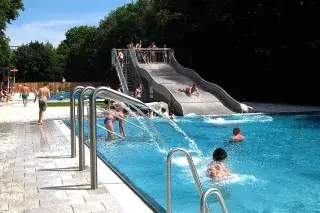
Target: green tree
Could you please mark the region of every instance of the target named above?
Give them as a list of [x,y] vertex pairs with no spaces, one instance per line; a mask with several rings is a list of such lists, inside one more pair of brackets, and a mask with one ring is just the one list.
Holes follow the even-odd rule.
[[0,36],[0,69],[3,70],[7,70],[9,68],[11,60],[11,51],[9,45],[9,39],[3,36]]
[[3,30],[7,29],[6,28],[6,26],[9,22],[9,25],[13,19],[14,20],[18,17],[19,13],[19,10],[24,10],[23,4],[23,0],[1,0],[0,3],[0,34],[4,35]]
[[148,41],[149,39],[146,33],[145,26],[145,21],[144,14],[152,9],[152,0],[139,0],[134,3],[130,3],[123,6],[119,7],[115,10],[111,11],[109,15],[100,21],[96,42],[97,52],[97,63],[101,70],[106,70],[110,69],[111,65],[111,49],[116,48],[120,49],[125,47],[132,42],[136,43],[137,41],[141,40],[144,42]]
[[100,80],[101,75],[98,69],[94,65],[95,52],[94,44],[94,40],[96,36],[97,32],[97,28],[92,26],[81,26],[77,27],[70,28],[66,33],[66,39],[61,42],[57,49],[55,63],[55,68],[57,72],[62,74],[68,81],[81,81]]
[[55,51],[53,47],[50,43],[46,43],[46,44],[35,41],[36,42],[31,42],[27,44],[21,45],[13,54],[13,65],[19,70],[16,77],[17,81],[27,81],[31,82],[44,81],[51,81],[58,80],[57,73],[54,72],[53,66],[55,55]]

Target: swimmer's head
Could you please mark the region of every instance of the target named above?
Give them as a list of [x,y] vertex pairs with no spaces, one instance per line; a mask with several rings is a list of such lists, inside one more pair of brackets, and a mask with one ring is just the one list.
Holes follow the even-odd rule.
[[216,161],[220,162],[221,161],[225,160],[227,157],[227,152],[223,149],[219,147],[219,148],[216,149],[213,153],[213,160]]
[[239,127],[235,127],[233,130],[233,134],[236,135],[238,135],[240,132],[240,128]]

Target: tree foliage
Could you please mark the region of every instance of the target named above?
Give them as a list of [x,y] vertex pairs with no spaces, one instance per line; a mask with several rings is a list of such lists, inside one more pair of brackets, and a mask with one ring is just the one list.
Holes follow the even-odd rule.
[[17,18],[19,14],[19,10],[24,10],[23,3],[23,1],[21,0],[1,0],[0,3],[0,34],[4,35],[3,34],[3,30],[7,29],[6,28],[6,25]]
[[58,72],[63,74],[64,77],[69,81],[86,81],[99,80],[101,76],[101,73],[95,69],[94,64],[95,55],[96,51],[94,45],[94,40],[96,36],[97,32],[97,27],[81,26],[72,28],[66,32],[66,39],[61,42],[57,49],[57,56],[56,60]]
[[[175,49],[175,56],[182,65],[192,68],[201,76],[207,80],[218,84],[224,88],[237,99],[279,101],[284,97],[290,101],[316,102],[312,97],[316,96],[316,74],[320,67],[319,59],[318,61],[320,33],[316,27],[320,20],[320,3],[316,0],[310,1],[282,0],[250,0],[246,1],[234,0],[203,0],[199,1],[189,0],[138,0],[133,3],[126,4],[112,11],[104,18],[100,22],[98,27],[81,26],[70,29],[66,34],[66,38],[58,47],[52,63],[51,74],[45,76],[65,76],[67,80],[72,81],[113,80],[117,78],[114,72],[110,72],[111,64],[111,48],[124,48],[131,42],[135,43],[142,40],[145,48],[150,42],[155,41],[158,46],[166,45]],[[17,16],[6,16],[5,22],[13,19]],[[304,86],[297,86],[304,82],[309,82]],[[32,72],[37,76],[33,80],[40,78],[36,72]]]
[[57,75],[57,73],[53,72],[53,64],[55,56],[55,51],[53,47],[50,43],[41,43],[37,42],[32,42],[23,45],[17,48],[13,53],[13,60],[12,58],[13,63],[19,71],[17,73],[16,77],[18,81],[29,81],[34,82],[45,81],[49,81],[60,80],[60,76]]
[[0,70],[7,70],[9,68],[11,61],[11,53],[9,45],[9,39],[3,36],[0,36]]

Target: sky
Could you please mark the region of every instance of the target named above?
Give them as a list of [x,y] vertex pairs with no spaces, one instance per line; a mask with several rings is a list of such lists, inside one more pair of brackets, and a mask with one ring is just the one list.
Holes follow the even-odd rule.
[[65,38],[65,32],[72,27],[82,25],[98,25],[100,20],[106,16],[107,16],[110,11],[126,3],[132,2],[132,0],[24,0],[25,11],[20,11],[20,16],[7,27],[6,31],[6,35],[10,37],[10,46],[18,46],[24,43],[37,40],[43,42],[49,42],[56,46]]

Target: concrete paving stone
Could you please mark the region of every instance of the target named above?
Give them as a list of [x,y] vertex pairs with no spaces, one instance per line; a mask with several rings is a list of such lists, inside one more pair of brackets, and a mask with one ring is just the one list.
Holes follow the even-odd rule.
[[[6,125],[0,124],[0,129],[13,133],[6,135],[6,140],[0,140],[0,204],[8,204],[9,212],[44,212],[101,212],[120,212],[117,202],[109,195],[107,190],[102,186],[97,190],[91,191],[89,183],[90,171],[78,172],[78,158],[70,158],[70,143],[55,124],[51,121],[47,121],[45,126],[41,128],[38,126],[28,123],[9,123]],[[111,207],[107,211],[101,201],[103,201]],[[11,137],[16,134],[19,137]],[[89,156],[87,152],[86,156],[87,160]],[[74,205],[74,210],[70,204]]]
[[25,203],[22,201],[18,202],[13,202],[9,203],[9,212],[23,212],[25,208]]
[[9,193],[11,192],[3,192],[1,193],[0,194],[0,203],[3,202],[5,201],[3,200],[10,199],[11,194]]
[[66,193],[68,196],[79,195],[79,194],[83,196],[88,196],[88,194],[87,190],[81,190],[77,189],[79,190],[66,190]]
[[1,206],[1,211],[4,212],[9,211],[9,204],[7,203],[2,203]]
[[26,208],[25,213],[63,213],[61,212],[66,213],[74,213],[73,209],[72,209],[71,205],[67,205],[62,207],[58,206],[44,207],[42,207],[34,209],[27,209]]
[[88,211],[99,210],[106,210],[104,206],[104,205],[101,204],[103,203],[97,203],[93,204],[84,204],[76,205],[78,204],[72,205],[74,212]]
[[49,199],[53,198],[62,199],[66,199],[68,197],[65,190],[47,190],[39,189],[38,196],[43,199],[49,198]]
[[108,212],[111,213],[124,213],[123,209],[116,203],[115,202],[107,204],[107,203],[103,201],[102,203],[105,207]]
[[24,194],[25,196],[23,189],[22,191],[16,192],[11,192],[10,194],[12,198],[13,199],[17,201],[23,201],[25,197]]
[[95,190],[87,190],[88,194],[90,195],[101,194],[105,194],[110,192],[103,186],[98,186],[99,188]]
[[60,208],[66,206],[70,205],[68,200],[64,199],[52,198],[47,198],[45,199],[40,199],[40,207],[43,208],[49,207],[53,207],[55,206]]
[[85,201],[88,203],[104,202],[109,203],[109,201],[111,202],[115,202],[115,199],[109,194],[95,194],[97,195],[93,195],[83,196]]
[[79,197],[79,195],[75,195],[75,197],[73,198],[67,197],[69,198],[65,200],[69,202],[66,203],[73,205],[75,205],[86,204],[86,203],[82,196]]

